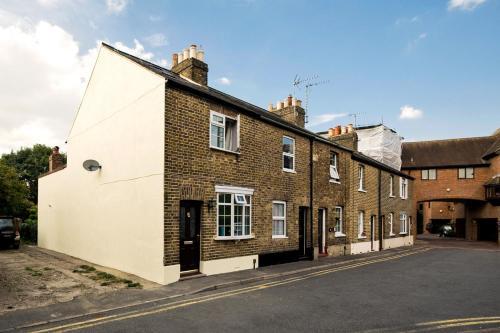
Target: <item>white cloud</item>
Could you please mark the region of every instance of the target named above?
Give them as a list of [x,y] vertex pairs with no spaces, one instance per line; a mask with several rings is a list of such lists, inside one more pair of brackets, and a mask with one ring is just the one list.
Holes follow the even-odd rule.
[[423,115],[423,111],[412,106],[408,105],[405,105],[400,108],[400,119],[417,119],[422,117]]
[[[60,27],[45,21],[34,23],[28,20],[0,10],[0,49],[9,51],[0,54],[0,154],[38,143],[50,145],[62,145],[66,138],[96,58],[98,50],[97,46],[85,51],[80,50],[77,42],[72,35]],[[112,43],[116,47],[150,61],[166,64],[165,60],[156,59],[153,53],[146,51],[142,44],[134,39],[134,46],[130,47],[120,42]]]
[[395,21],[395,25],[398,25],[396,26],[406,23],[416,23],[420,22],[420,17],[418,16],[414,16],[410,18],[403,17],[399,18]]
[[109,12],[117,14],[117,13],[121,13],[126,8],[129,3],[129,0],[106,0],[106,5]]
[[228,78],[226,77],[222,77],[218,79],[217,82],[223,85],[231,85],[232,81]]
[[449,0],[448,3],[448,10],[452,11],[453,10],[460,10],[471,11],[475,9],[486,2],[486,0]]
[[153,47],[161,47],[169,44],[168,43],[168,42],[165,35],[161,33],[157,33],[153,34],[144,38],[144,39],[147,43]]
[[336,114],[331,113],[329,114],[323,114],[310,117],[313,118],[308,122],[309,127],[313,127],[326,123],[331,122],[336,119],[339,118],[347,116],[347,114],[346,113]]
[[406,50],[409,51],[413,50],[421,41],[427,38],[427,33],[421,33],[414,39],[408,43]]
[[48,7],[52,7],[56,5],[59,1],[60,0],[37,0],[37,1],[41,6]]
[[158,22],[162,20],[162,17],[157,15],[150,15],[149,18],[150,21],[153,22]]

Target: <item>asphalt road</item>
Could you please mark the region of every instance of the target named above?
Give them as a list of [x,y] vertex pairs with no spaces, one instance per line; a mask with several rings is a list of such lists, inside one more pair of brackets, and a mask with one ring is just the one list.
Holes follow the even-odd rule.
[[500,252],[484,250],[449,248],[417,248],[381,259],[370,259],[329,269],[272,281],[202,294],[172,302],[70,323],[61,323],[47,329],[52,330],[92,332],[242,332],[303,332],[307,331],[352,332],[419,332],[428,331],[451,332],[500,332]]

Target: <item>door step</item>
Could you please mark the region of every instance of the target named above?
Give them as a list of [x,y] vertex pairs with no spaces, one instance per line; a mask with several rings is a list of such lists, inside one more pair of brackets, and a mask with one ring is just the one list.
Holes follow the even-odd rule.
[[202,273],[201,273],[197,270],[192,270],[194,271],[189,271],[181,272],[179,281],[182,281],[194,279],[204,277],[207,275]]

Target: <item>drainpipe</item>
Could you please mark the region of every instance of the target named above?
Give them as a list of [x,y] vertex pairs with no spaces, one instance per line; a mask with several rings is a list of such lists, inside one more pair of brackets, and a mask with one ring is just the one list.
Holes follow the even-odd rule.
[[381,202],[382,194],[382,188],[381,179],[382,181],[381,173],[381,169],[379,169],[378,172],[378,219],[379,239],[379,251],[383,251],[383,227]]
[[314,222],[313,221],[313,216],[314,218],[313,211],[314,213],[313,204],[313,181],[314,177],[313,168],[313,152],[314,140],[311,136],[310,141],[310,158],[309,156],[310,161],[309,165],[310,169],[310,202],[310,230],[311,252],[311,260],[314,260],[314,247],[313,226]]

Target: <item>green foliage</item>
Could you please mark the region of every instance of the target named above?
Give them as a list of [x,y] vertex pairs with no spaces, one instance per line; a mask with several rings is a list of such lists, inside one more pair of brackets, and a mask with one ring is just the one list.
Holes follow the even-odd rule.
[[[38,177],[42,174],[48,172],[48,162],[52,149],[45,145],[37,144],[30,148],[22,148],[16,152],[12,152],[8,154],[4,154],[1,158],[6,164],[16,169],[20,180],[21,180],[27,183],[29,188],[29,192],[27,198],[32,202],[36,204],[37,203],[38,183]],[[63,155],[65,162],[67,158]]]
[[28,216],[22,224],[21,222],[20,230],[21,236],[23,240],[33,243],[37,244],[37,207],[36,205],[32,205],[28,210]]
[[21,180],[15,168],[11,167],[0,158],[0,215],[4,215],[18,217],[26,217],[28,214],[28,210],[33,204],[27,199],[29,195],[29,190],[25,182]]

